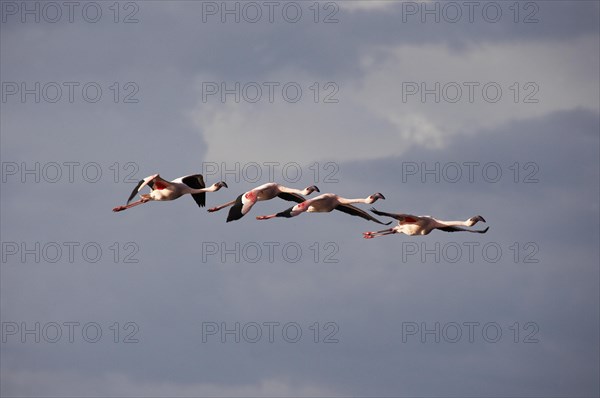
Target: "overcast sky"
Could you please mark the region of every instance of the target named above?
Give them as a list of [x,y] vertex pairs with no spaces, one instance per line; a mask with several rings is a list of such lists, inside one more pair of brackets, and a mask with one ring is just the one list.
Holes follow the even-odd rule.
[[[474,2],[204,2],[182,1],[13,2],[0,1],[1,142],[0,389],[1,396],[520,396],[588,397],[600,395],[599,291],[600,57],[599,3],[594,1]],[[379,191],[387,197],[373,205],[379,210],[461,221],[482,214],[490,228],[486,235],[434,231],[428,236],[393,235],[365,241],[361,233],[386,227],[338,212],[258,222],[254,216],[286,210],[291,204],[278,199],[257,204],[243,220],[225,224],[228,209],[209,214],[186,196],[172,203],[149,203],[115,215],[110,209],[124,203],[137,181],[157,172],[166,179],[203,172],[207,185],[224,179],[230,187],[207,195],[208,207],[223,203],[269,180],[297,189],[316,184],[322,191],[359,199]]]

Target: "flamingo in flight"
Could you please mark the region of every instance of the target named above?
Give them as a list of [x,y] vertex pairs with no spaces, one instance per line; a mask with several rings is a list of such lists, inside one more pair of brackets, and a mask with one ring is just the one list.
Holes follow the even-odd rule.
[[310,186],[302,190],[289,188],[276,183],[266,183],[240,195],[234,200],[218,206],[208,209],[209,212],[214,212],[229,206],[233,206],[230,210],[227,218],[227,222],[234,221],[240,219],[247,214],[257,201],[263,201],[272,199],[276,197],[289,201],[300,203],[306,200],[303,196],[309,195],[314,192],[320,192],[317,186]]
[[444,221],[433,218],[429,216],[417,216],[406,214],[399,214],[382,212],[372,208],[371,211],[377,215],[390,217],[398,220],[398,225],[392,228],[386,230],[370,232],[364,232],[363,237],[368,240],[378,236],[399,233],[403,233],[407,235],[428,235],[432,230],[437,229],[447,232],[456,232],[460,231],[476,233],[487,233],[489,226],[483,230],[471,230],[462,227],[470,227],[474,225],[479,221],[486,222],[484,218],[479,215],[472,217],[465,221]]
[[275,214],[255,217],[258,220],[265,220],[277,217],[282,217],[289,218],[294,217],[304,212],[330,212],[335,209],[350,215],[356,216],[385,225],[391,224],[391,222],[387,223],[383,223],[364,211],[352,205],[354,203],[365,203],[369,204],[373,203],[379,199],[386,199],[381,193],[376,193],[364,199],[347,199],[331,193],[326,193],[311,199],[308,199],[286,210]]
[[[112,212],[118,212],[151,201],[168,201],[176,199],[186,194],[190,194],[200,208],[205,206],[205,192],[216,192],[223,187],[228,187],[226,183],[222,181],[218,182],[207,188],[205,188],[204,178],[201,174],[190,175],[181,177],[169,182],[161,178],[159,174],[155,174],[145,178],[138,183],[131,193],[127,201],[127,205],[114,207]],[[149,186],[152,191],[148,194],[141,194],[141,199],[133,203],[129,203],[144,186]]]

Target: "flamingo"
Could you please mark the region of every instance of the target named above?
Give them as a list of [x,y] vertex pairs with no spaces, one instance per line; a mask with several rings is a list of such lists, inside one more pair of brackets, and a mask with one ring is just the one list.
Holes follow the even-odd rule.
[[[199,174],[184,176],[176,179],[170,182],[165,180],[158,174],[154,174],[145,178],[138,183],[131,193],[127,201],[127,205],[114,207],[112,212],[118,212],[153,200],[158,201],[168,201],[176,199],[186,194],[191,194],[196,203],[201,207],[205,207],[205,192],[216,192],[223,187],[228,187],[226,183],[222,181],[218,182],[207,188],[205,186],[203,175]],[[148,185],[151,189],[150,194],[141,194],[141,199],[133,203],[129,203],[141,189]]]
[[398,220],[398,225],[392,228],[386,230],[370,232],[364,232],[362,236],[366,239],[371,239],[375,237],[380,236],[397,233],[403,233],[407,235],[428,235],[432,230],[437,229],[447,232],[455,232],[462,231],[476,233],[487,233],[489,226],[483,230],[472,230],[461,228],[464,226],[469,227],[475,225],[478,221],[486,222],[484,218],[479,215],[472,217],[465,221],[444,221],[433,218],[429,216],[417,216],[406,214],[400,214],[381,212],[371,207],[371,211],[377,215],[391,217]]
[[272,199],[276,197],[289,201],[300,203],[306,199],[302,195],[306,196],[314,192],[320,192],[317,186],[310,186],[302,190],[289,188],[276,183],[266,183],[240,195],[234,200],[218,206],[208,209],[209,212],[214,212],[229,206],[233,206],[230,210],[227,218],[227,222],[234,221],[240,219],[247,214],[257,201],[263,201]]
[[330,212],[335,209],[351,215],[356,216],[385,225],[391,224],[391,222],[387,223],[383,223],[364,211],[352,205],[354,203],[365,203],[369,204],[373,203],[379,199],[386,199],[381,193],[376,193],[364,199],[347,199],[331,193],[327,193],[318,196],[312,199],[308,199],[284,211],[275,214],[255,217],[258,220],[264,220],[279,217],[292,218],[304,212]]

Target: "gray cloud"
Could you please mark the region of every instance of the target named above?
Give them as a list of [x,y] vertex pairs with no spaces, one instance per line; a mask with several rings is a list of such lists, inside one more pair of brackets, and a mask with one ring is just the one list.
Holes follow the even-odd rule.
[[[281,396],[366,395],[399,396],[516,395],[589,396],[598,395],[598,176],[599,115],[597,109],[578,107],[512,118],[487,128],[476,127],[445,137],[444,147],[416,145],[400,155],[338,162],[337,183],[315,179],[309,166],[324,159],[297,155],[304,173],[298,182],[280,181],[292,186],[320,185],[321,191],[359,198],[380,191],[388,198],[375,204],[378,209],[460,220],[481,213],[491,227],[487,235],[433,233],[426,237],[391,236],[370,241],[362,239],[361,232],[384,227],[339,213],[302,215],[290,220],[255,221],[252,217],[286,209],[290,204],[279,200],[260,203],[242,221],[225,224],[226,210],[209,215],[188,197],[169,203],[152,203],[115,215],[109,209],[123,202],[135,184],[123,181],[133,169],[132,181],[159,171],[166,179],[201,170],[210,143],[188,116],[198,103],[197,80],[200,75],[222,79],[268,79],[289,68],[306,76],[353,81],[375,66],[359,66],[362,55],[382,56],[377,48],[440,43],[460,52],[473,43],[493,47],[507,43],[557,43],[598,34],[597,3],[538,2],[539,24],[402,24],[401,4],[373,10],[340,10],[340,24],[239,24],[201,23],[199,3],[141,3],[138,24],[22,24],[2,23],[2,81],[96,81],[107,94],[99,103],[22,103],[14,101],[2,104],[2,162],[35,164],[79,162],[72,184],[65,173],[56,183],[10,174],[1,187],[2,243],[80,242],[72,264],[64,256],[56,263],[11,254],[1,265],[1,320],[5,323],[92,322],[99,323],[104,333],[99,343],[88,343],[77,333],[74,342],[35,343],[10,334],[2,344],[1,393],[8,396]],[[221,343],[217,335],[202,343],[202,323],[269,322],[298,322],[303,332],[301,342],[288,343],[278,334],[275,341]],[[500,342],[487,342],[479,331],[471,344],[464,333],[460,342],[420,343],[420,335],[402,336],[405,322],[447,325],[451,322],[496,322],[503,330]],[[494,184],[477,172],[474,183],[463,177],[454,183],[406,173],[407,165],[443,168],[453,162],[498,163],[504,175]],[[257,263],[214,255],[203,261],[207,242],[227,245],[278,242],[273,263],[264,254]],[[108,86],[115,81],[139,84],[139,104],[113,103]],[[209,206],[229,200],[260,182],[239,181],[228,175],[229,188],[206,196]],[[375,134],[389,126],[378,119],[362,145],[372,148],[406,146],[403,138],[383,139]],[[462,257],[455,262],[421,253],[436,246],[463,248]],[[79,248],[87,242],[95,242],[104,250],[98,263],[87,262]],[[280,247],[291,242],[300,245],[303,254],[298,262],[286,261]],[[491,241],[503,250],[498,262],[487,261],[479,247]],[[80,168],[95,161],[103,173],[98,182],[88,182]],[[326,322],[336,322],[338,343],[323,344]],[[346,111],[335,114],[335,123],[371,123]],[[138,343],[124,344],[126,322],[136,322]],[[127,241],[136,244],[138,263],[123,263]],[[538,326],[537,343],[522,342],[533,329],[523,329],[528,321]],[[582,64],[580,81],[598,82]],[[271,138],[286,125],[273,116]],[[465,248],[469,242],[479,243],[470,262]],[[348,138],[339,130],[326,131],[334,141]],[[113,343],[113,322],[120,325],[119,343]],[[315,321],[321,327],[318,344],[313,342]],[[514,322],[519,322],[518,343],[514,343]],[[408,256],[405,250],[416,246],[422,252]],[[120,249],[117,263],[113,258],[115,241]],[[590,55],[578,50],[583,64]],[[123,168],[127,162],[134,162],[138,169]],[[339,262],[323,263],[328,254]],[[526,255],[540,262],[523,263]],[[232,152],[240,145],[230,140]],[[528,176],[539,182],[523,183]],[[120,172],[115,182],[115,161]]]

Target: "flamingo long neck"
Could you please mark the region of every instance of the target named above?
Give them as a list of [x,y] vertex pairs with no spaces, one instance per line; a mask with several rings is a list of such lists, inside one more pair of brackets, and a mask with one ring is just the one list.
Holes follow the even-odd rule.
[[187,191],[191,194],[194,194],[208,192],[214,192],[218,190],[219,189],[218,185],[214,184],[213,185],[207,188],[196,189],[187,187],[189,188],[188,189]]
[[475,224],[469,219],[470,220],[462,221],[446,221],[436,220],[436,222],[442,226],[464,226],[469,227]]
[[307,188],[302,190],[298,189],[279,186],[279,189],[281,192],[299,194],[305,196],[309,195],[312,192]]
[[370,204],[374,202],[374,201],[371,197],[363,198],[349,199],[340,197],[338,201],[342,204],[350,204],[359,203]]

